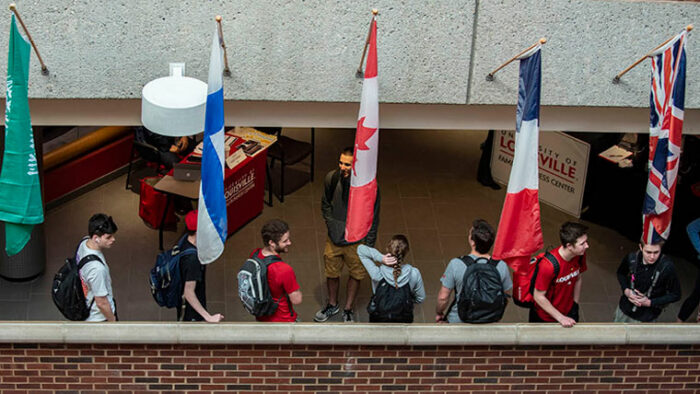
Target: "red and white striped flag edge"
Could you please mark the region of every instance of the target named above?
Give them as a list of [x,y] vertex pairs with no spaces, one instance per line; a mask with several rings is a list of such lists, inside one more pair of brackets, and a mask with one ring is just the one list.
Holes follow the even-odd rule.
[[364,77],[362,94],[355,139],[353,161],[346,221],[345,238],[347,242],[356,242],[362,240],[368,233],[374,218],[374,206],[376,201],[378,188],[376,179],[379,135],[378,118],[377,46],[377,32],[376,19],[372,18],[368,54]]
[[543,239],[540,221],[540,210],[538,196],[538,156],[540,81],[540,71],[541,63],[539,47],[521,57],[519,96],[516,130],[515,152],[506,195],[501,215],[494,247],[493,255],[494,259],[503,259],[517,273],[524,264],[528,264],[531,255],[543,247]]

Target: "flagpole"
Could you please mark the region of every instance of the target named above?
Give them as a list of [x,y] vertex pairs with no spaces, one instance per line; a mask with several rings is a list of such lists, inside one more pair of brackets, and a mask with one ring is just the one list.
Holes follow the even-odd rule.
[[38,58],[41,65],[41,71],[43,75],[48,75],[49,71],[47,67],[44,63],[34,42],[29,32],[20,16],[15,3],[10,3],[9,8],[15,15],[26,34]]
[[[366,40],[361,59],[360,64],[356,72],[356,77],[360,79],[363,75],[362,66],[363,68],[364,61],[369,43],[370,39],[371,29],[372,23],[370,23],[370,25],[368,33]],[[372,15],[373,13],[372,21],[374,21],[375,20],[378,13],[378,9],[372,9]]]
[[536,43],[522,51],[507,61],[491,72],[486,76],[486,80],[489,81],[493,81],[495,73],[512,62],[525,53],[530,50],[534,48],[538,45],[546,44],[547,40],[547,39],[543,37]]
[[[615,76],[612,81],[615,84],[619,83],[621,77],[640,63],[647,58],[651,56],[651,52],[652,53],[665,45],[678,35],[674,35],[652,50],[622,71]],[[690,24],[685,28],[686,32],[692,31],[694,25]]]
[[220,44],[223,50],[224,58],[224,75],[229,76],[231,75],[230,69],[228,64],[226,47],[224,41],[221,21],[222,17],[218,14],[215,18],[215,19],[218,25],[218,28],[220,40]]

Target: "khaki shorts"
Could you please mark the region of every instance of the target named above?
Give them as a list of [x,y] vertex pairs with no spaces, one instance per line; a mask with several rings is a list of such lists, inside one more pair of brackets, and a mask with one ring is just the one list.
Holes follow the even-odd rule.
[[334,244],[327,238],[324,252],[325,272],[326,278],[340,278],[342,269],[344,262],[348,267],[350,277],[357,280],[361,280],[365,277],[367,273],[358,256],[357,251],[358,244],[339,246]]

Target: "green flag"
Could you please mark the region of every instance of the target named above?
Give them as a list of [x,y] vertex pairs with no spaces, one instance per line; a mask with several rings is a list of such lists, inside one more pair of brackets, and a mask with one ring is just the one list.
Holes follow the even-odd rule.
[[28,101],[28,79],[30,52],[31,48],[29,42],[20,34],[15,21],[16,16],[12,15],[8,55],[5,126],[5,146],[0,179],[0,221],[5,221],[6,241],[6,252],[11,256],[21,251],[29,240],[34,225],[43,222],[44,218],[39,175]]

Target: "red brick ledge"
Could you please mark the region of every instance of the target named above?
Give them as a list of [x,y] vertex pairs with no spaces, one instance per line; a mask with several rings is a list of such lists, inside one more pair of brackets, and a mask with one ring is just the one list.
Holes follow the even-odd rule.
[[343,345],[578,345],[677,344],[700,344],[700,324],[582,324],[566,329],[554,324],[512,324],[456,325],[417,324],[403,325],[327,323],[323,324],[305,323],[288,324],[232,323],[211,324],[201,323],[123,322],[115,323],[52,322],[0,322],[0,343],[93,343],[208,344]]

